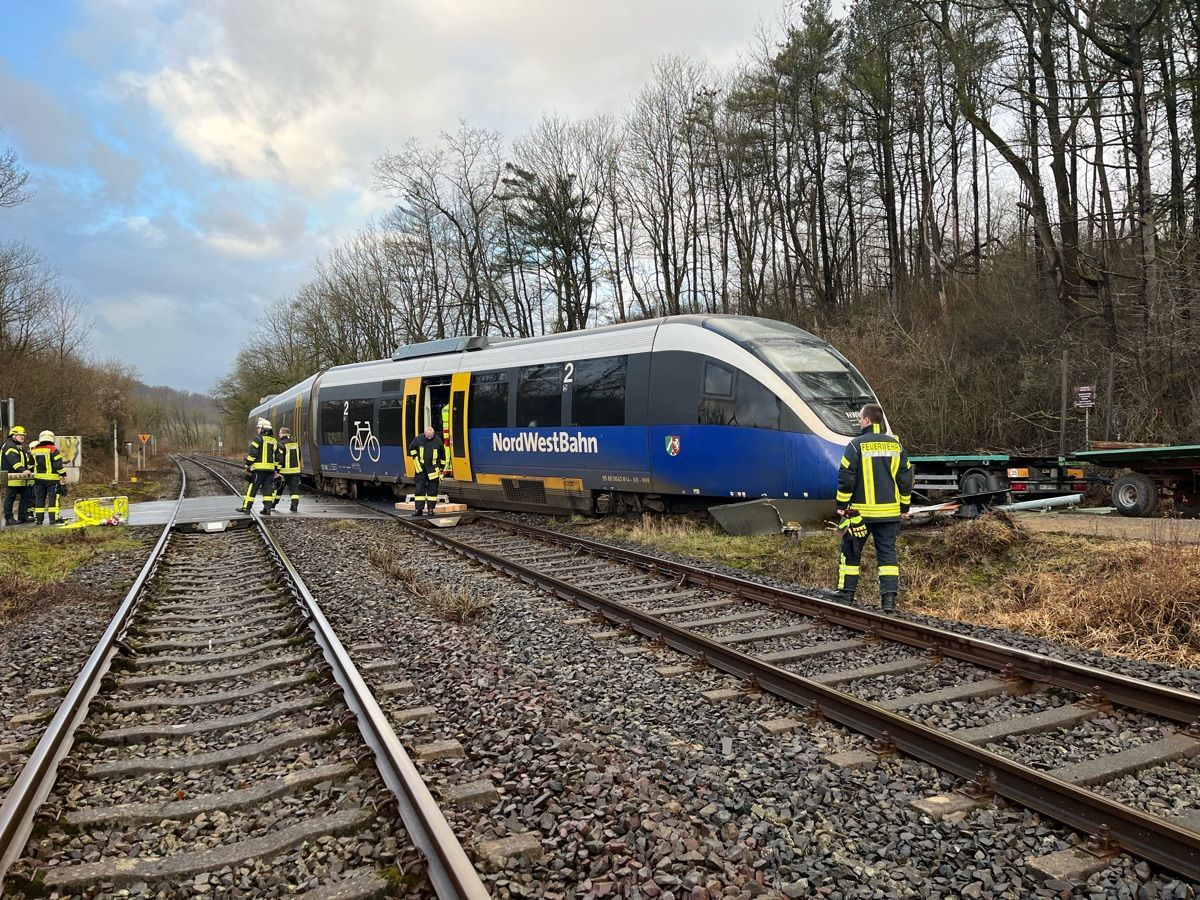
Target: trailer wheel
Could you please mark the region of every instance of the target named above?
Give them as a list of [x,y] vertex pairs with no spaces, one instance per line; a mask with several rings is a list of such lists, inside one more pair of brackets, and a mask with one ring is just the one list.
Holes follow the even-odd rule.
[[1148,515],[1156,509],[1158,502],[1158,489],[1151,478],[1141,473],[1134,472],[1121,475],[1114,483],[1112,489],[1112,503],[1120,514],[1132,517],[1139,517]]
[[[982,469],[972,469],[963,474],[959,481],[959,493],[967,496],[989,492],[1006,491],[1007,485],[1001,477],[995,473]],[[979,505],[988,505],[995,502],[1002,502],[1002,498],[996,497]]]

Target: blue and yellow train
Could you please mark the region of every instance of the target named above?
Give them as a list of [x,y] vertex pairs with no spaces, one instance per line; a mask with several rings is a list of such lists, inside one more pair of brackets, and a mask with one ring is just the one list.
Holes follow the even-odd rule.
[[858,371],[828,343],[794,326],[767,319],[725,315],[683,315],[526,339],[457,338],[403,346],[389,359],[330,368],[264,401],[250,413],[250,424],[261,416],[291,427],[304,449],[304,471],[322,489],[356,497],[361,484],[390,484],[398,496],[413,482],[413,465],[404,448],[428,423],[441,433],[441,408],[448,403],[452,474],[441,487],[453,498],[480,506],[543,512],[607,513],[645,509],[677,511],[754,498],[832,500],[843,447],[858,432],[856,411],[876,398]]

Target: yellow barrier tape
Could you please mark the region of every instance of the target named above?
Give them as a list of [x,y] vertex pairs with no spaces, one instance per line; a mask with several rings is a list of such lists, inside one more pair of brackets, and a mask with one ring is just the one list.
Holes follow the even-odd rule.
[[91,526],[114,525],[127,524],[129,515],[129,499],[125,496],[80,499],[73,502],[73,508],[75,515],[75,521],[59,526],[63,528],[75,528]]

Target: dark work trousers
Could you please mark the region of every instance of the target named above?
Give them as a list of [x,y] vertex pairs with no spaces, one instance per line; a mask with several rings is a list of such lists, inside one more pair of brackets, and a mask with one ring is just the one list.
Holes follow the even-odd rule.
[[415,512],[422,513],[427,503],[429,511],[433,512],[437,502],[439,482],[438,478],[431,478],[426,472],[417,472],[415,478],[414,496],[415,506]]
[[[29,519],[30,508],[33,504],[33,490],[32,485],[17,486],[9,485],[5,490],[3,505],[3,513],[6,521],[14,519],[19,522],[25,522]],[[13,511],[15,501],[18,508],[18,513],[14,518]]]
[[279,491],[280,495],[288,493],[293,506],[297,505],[300,498],[300,492],[301,476],[299,473],[282,475],[283,485],[283,489]]
[[33,487],[34,499],[33,511],[35,523],[41,524],[43,512],[49,516],[49,524],[53,524],[59,520],[58,490],[59,484],[57,480],[35,480]]
[[249,484],[244,496],[243,509],[248,510],[252,507],[256,495],[261,492],[264,510],[270,510],[277,499],[274,492],[274,470],[253,470],[253,479]]
[[[901,524],[897,521],[877,522],[864,518],[868,531],[868,537],[874,539],[878,568],[881,594],[898,593],[899,573],[897,550],[897,541]],[[853,595],[856,590],[860,571],[860,560],[867,539],[854,540],[847,531],[843,536],[840,544],[839,577],[838,590]]]

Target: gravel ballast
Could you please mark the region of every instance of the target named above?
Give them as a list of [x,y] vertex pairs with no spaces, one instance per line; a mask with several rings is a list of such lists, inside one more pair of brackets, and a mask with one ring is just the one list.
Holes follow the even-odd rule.
[[[798,714],[793,706],[761,694],[713,705],[699,692],[737,684],[712,670],[665,678],[655,668],[686,661],[679,654],[620,654],[637,640],[593,641],[594,626],[563,626],[580,612],[444,552],[388,522],[335,527],[310,520],[270,523],[347,645],[373,641],[385,647],[361,654],[361,662],[395,660],[399,668],[367,677],[372,686],[407,678],[415,687],[412,696],[381,698],[403,741],[413,748],[433,740],[458,740],[465,756],[418,765],[436,789],[488,779],[500,799],[484,809],[450,808],[446,815],[498,896],[610,896],[690,898],[773,896],[806,897],[1189,897],[1193,887],[1122,855],[1076,890],[1035,876],[1023,860],[1072,845],[1076,836],[1030,812],[994,804],[937,824],[909,807],[911,800],[954,789],[957,781],[907,757],[884,758],[862,770],[841,770],[825,761],[826,754],[865,746],[865,740],[829,723],[811,723],[782,738],[766,734],[758,722]],[[453,587],[491,602],[482,616],[467,626],[434,615],[431,602],[367,562],[370,548],[385,548],[427,597]],[[541,853],[502,865],[484,863],[482,844],[523,833],[536,835]],[[421,722],[400,721],[403,709],[434,706],[437,717]],[[877,683],[859,687],[889,693]]]

